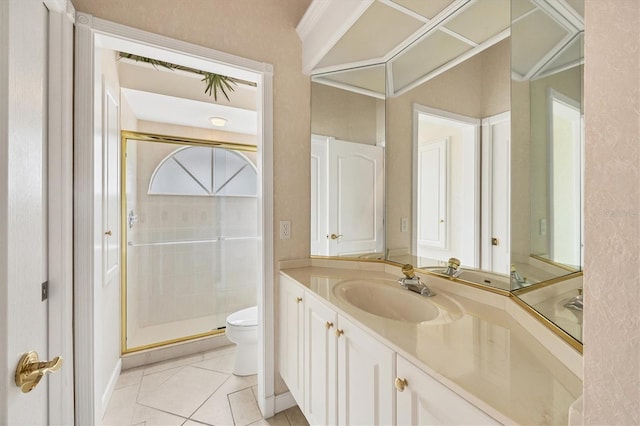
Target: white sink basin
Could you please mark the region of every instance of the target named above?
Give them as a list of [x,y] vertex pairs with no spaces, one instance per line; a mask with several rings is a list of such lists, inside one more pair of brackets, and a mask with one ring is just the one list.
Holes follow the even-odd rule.
[[333,294],[340,300],[370,314],[389,319],[406,322],[420,324],[432,323],[437,324],[447,323],[462,317],[462,311],[458,304],[446,296],[438,294],[433,297],[425,297],[401,287],[398,283],[389,281],[377,281],[351,280],[336,284],[333,288]]

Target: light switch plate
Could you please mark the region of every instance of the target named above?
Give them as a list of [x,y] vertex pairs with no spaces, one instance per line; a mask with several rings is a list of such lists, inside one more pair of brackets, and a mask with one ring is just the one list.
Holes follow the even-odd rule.
[[401,220],[401,232],[408,232],[408,218],[404,217],[402,217]]

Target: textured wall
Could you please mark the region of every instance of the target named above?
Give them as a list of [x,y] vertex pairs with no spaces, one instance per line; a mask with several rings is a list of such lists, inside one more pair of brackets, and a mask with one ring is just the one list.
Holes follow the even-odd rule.
[[636,0],[618,0],[614,1],[586,0],[585,91],[586,151],[585,177],[585,269],[584,284],[585,294],[584,329],[584,424],[593,425],[613,424],[620,425],[640,424],[640,265],[639,205],[640,197],[639,175],[640,149],[640,3]]

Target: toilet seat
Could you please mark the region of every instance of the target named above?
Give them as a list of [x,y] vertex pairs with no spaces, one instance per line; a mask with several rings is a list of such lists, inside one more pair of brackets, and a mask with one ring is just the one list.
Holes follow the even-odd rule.
[[241,327],[257,327],[257,306],[253,306],[233,313],[228,316],[226,320],[228,326]]

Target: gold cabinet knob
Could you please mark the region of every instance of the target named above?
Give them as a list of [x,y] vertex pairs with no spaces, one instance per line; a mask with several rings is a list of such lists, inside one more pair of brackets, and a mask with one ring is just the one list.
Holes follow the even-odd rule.
[[298,303],[302,302],[303,298],[302,300],[302,297],[296,297],[296,302]]
[[344,331],[340,329],[336,329],[335,333],[338,338],[345,333],[344,332]]
[[112,232],[113,231],[109,230],[104,233],[104,234],[108,236],[112,236]]
[[395,381],[395,385],[396,389],[400,392],[403,392],[405,388],[408,384],[407,380],[404,378],[402,378],[396,377]]
[[15,375],[15,382],[18,387],[20,387],[23,393],[27,393],[36,387],[42,378],[46,373],[58,371],[62,365],[62,357],[57,357],[50,361],[41,362],[38,358],[38,354],[34,351],[30,351],[22,356],[16,368]]
[[331,322],[327,321],[326,324],[326,328],[329,329],[334,326],[333,322]]

